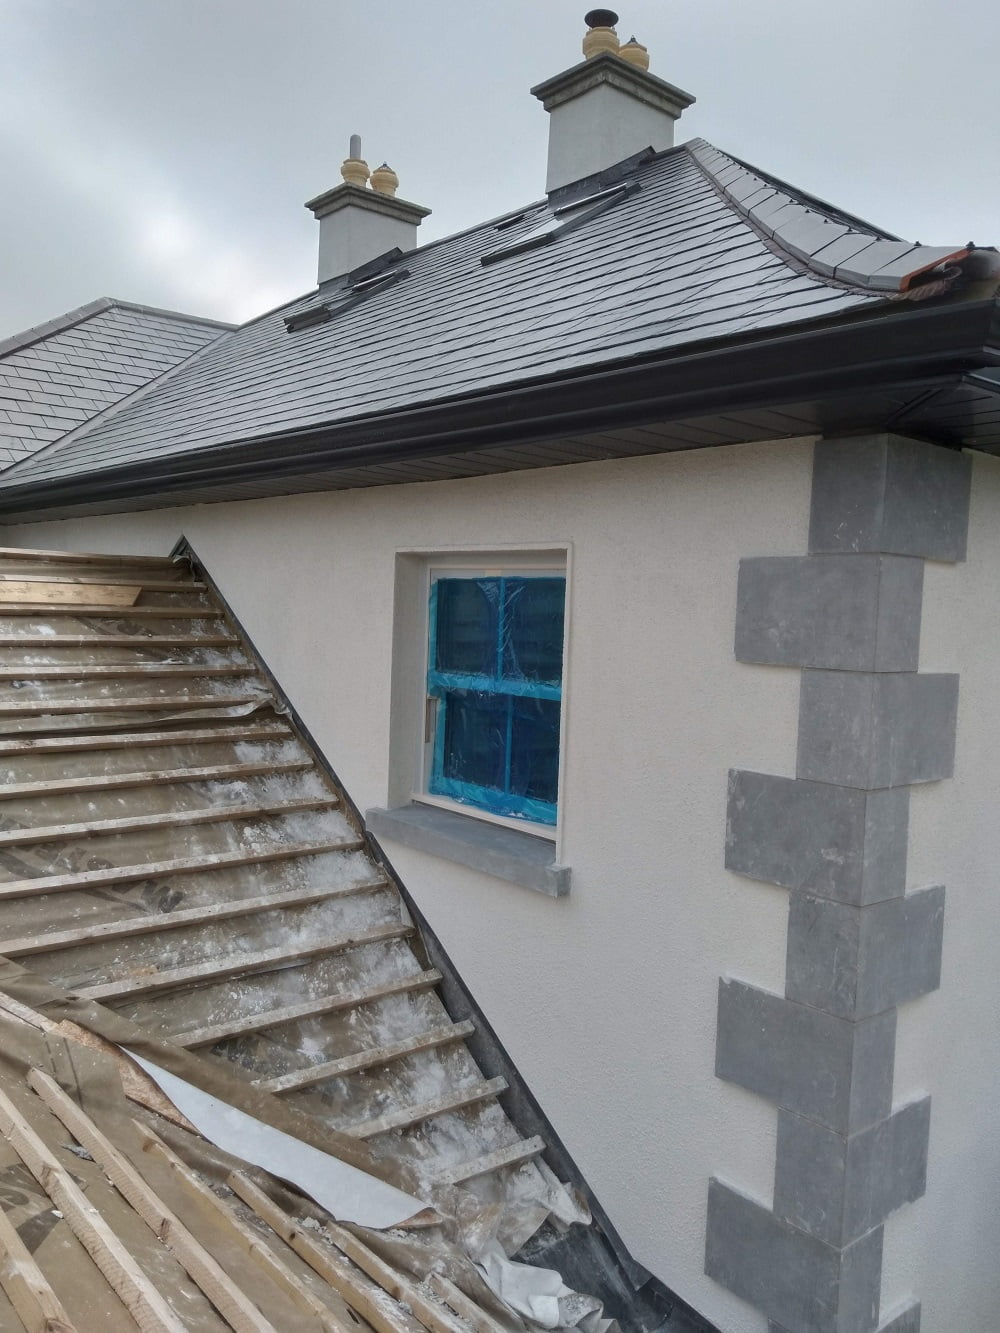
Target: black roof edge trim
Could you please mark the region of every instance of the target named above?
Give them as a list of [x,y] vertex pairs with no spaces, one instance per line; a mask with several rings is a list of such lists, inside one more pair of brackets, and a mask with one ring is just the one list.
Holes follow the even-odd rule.
[[621,426],[691,418],[701,414],[760,409],[808,399],[965,374],[1000,364],[1000,313],[994,300],[912,308],[886,317],[846,321],[750,342],[714,344],[678,356],[650,358],[510,389],[308,430],[234,442],[214,449],[162,457],[96,473],[0,488],[0,514],[23,513],[26,499],[34,508],[192,491],[200,484],[215,486],[501,447],[508,443],[557,438]]

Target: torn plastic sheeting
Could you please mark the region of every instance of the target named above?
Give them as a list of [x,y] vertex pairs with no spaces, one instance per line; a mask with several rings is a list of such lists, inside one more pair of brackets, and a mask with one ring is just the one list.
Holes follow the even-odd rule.
[[[540,1327],[548,1329],[577,1326],[588,1317],[599,1313],[602,1307],[598,1300],[574,1292],[566,1285],[557,1271],[509,1260],[498,1243],[494,1242],[478,1256],[477,1264],[489,1286],[511,1308]],[[601,1320],[597,1327],[607,1327],[607,1321]]]
[[130,1056],[157,1084],[183,1115],[213,1144],[299,1187],[337,1219],[376,1229],[396,1226],[428,1207],[424,1202],[257,1119],[190,1084],[125,1048]]

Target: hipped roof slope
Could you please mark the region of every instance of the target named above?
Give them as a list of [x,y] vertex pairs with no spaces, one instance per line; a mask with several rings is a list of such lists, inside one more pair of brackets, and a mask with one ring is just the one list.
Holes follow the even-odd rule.
[[102,298],[16,335],[0,340],[0,470],[35,453],[174,366],[232,326],[213,321],[106,298]]
[[296,441],[322,439],[326,467],[345,467],[335,432],[372,422],[373,439],[386,442],[406,413],[563,383],[597,371],[670,359],[705,348],[737,347],[808,328],[838,327],[869,314],[884,315],[947,296],[999,271],[996,252],[969,246],[927,247],[896,239],[697,140],[674,150],[645,154],[504,217],[405,255],[394,252],[381,261],[382,284],[378,260],[238,329],[66,438],[0,477],[8,513],[80,479],[96,494],[106,478],[141,479],[184,457],[193,474],[238,461],[241,449],[280,447],[282,468],[294,462]]

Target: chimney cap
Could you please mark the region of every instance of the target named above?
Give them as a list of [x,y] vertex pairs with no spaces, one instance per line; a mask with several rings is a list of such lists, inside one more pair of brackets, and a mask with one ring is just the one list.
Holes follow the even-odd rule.
[[614,27],[619,20],[618,14],[611,10],[598,8],[590,11],[584,16],[584,21],[590,28],[601,27]]

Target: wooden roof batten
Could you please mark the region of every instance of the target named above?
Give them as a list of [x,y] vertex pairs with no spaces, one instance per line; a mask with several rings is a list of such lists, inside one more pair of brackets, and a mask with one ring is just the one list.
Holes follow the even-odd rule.
[[[363,1145],[370,1141],[419,1181],[427,1199],[491,1176],[500,1194],[547,1149],[536,1120],[516,1127],[497,1101],[516,1075],[477,1063],[469,1048],[485,1035],[474,1013],[450,1013],[440,998],[440,950],[368,838],[346,793],[333,778],[208,579],[180,563],[168,586],[149,586],[148,564],[8,550],[0,552],[0,711],[17,730],[0,740],[0,955],[19,959],[42,982],[68,994],[80,1013],[127,1021],[201,1060],[210,1052],[240,1084]],[[183,1266],[234,1328],[258,1326],[210,1263],[203,1263],[183,1233],[79,1117],[60,1090],[37,1078],[32,1088],[90,1152],[116,1183],[133,1190],[140,1216],[171,1242]],[[133,605],[54,602],[28,620],[7,572],[79,589],[82,575],[137,588]],[[82,1212],[78,1240],[95,1254],[107,1252],[127,1307],[154,1328],[178,1326],[103,1233],[87,1234]],[[135,667],[166,670],[199,639],[213,640],[206,672],[192,659],[184,690],[151,695]],[[421,1327],[467,1333],[462,1296],[444,1286],[423,1313],[405,1296]],[[368,1285],[342,1280],[342,1297],[367,1322],[387,1289],[361,1264]],[[57,1310],[37,1273],[21,1266],[25,1308]],[[255,707],[235,717],[225,676],[237,671],[247,680]],[[50,1184],[58,1179],[29,1136],[16,1139]],[[38,664],[39,639],[57,638],[58,670]],[[391,1333],[414,1333],[403,1312],[382,1320]],[[12,1143],[18,1124],[0,1099],[0,1125]],[[116,662],[94,663],[112,640]],[[174,612],[198,610],[196,630]],[[325,1277],[351,1268],[346,1252]],[[76,1217],[71,1189],[57,1195]],[[162,612],[153,634],[144,612]],[[58,635],[37,634],[38,618]]]

